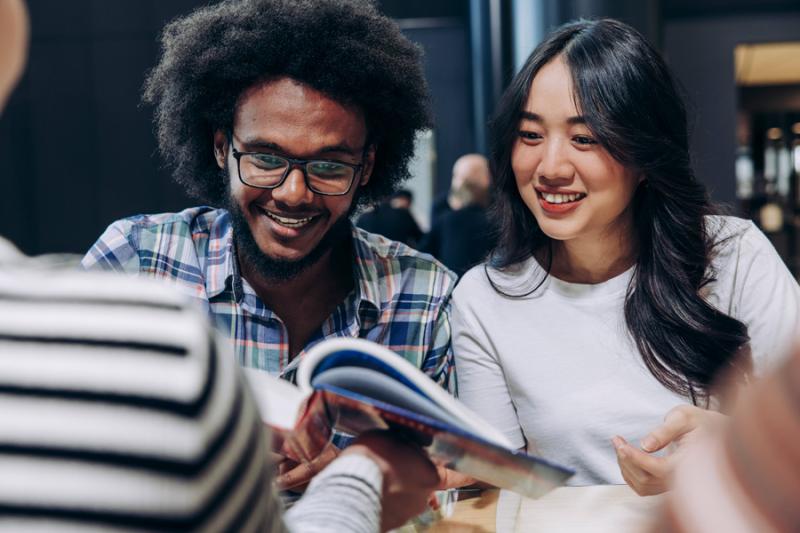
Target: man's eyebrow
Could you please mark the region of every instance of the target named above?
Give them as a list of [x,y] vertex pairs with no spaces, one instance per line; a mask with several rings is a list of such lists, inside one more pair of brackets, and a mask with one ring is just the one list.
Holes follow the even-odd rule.
[[327,153],[344,153],[350,155],[360,155],[363,149],[359,150],[351,149],[348,145],[344,144],[339,144],[335,145],[331,145],[321,148],[318,152],[322,154]]
[[257,139],[252,140],[243,140],[240,142],[250,150],[257,149],[263,149],[282,152],[283,150],[281,146],[276,143],[271,142]]
[[[545,121],[542,116],[536,113],[528,111],[521,111],[520,118],[524,120],[528,120],[541,123],[544,123]],[[580,124],[586,124],[585,116],[573,116],[568,118],[567,118],[566,122],[571,125]]]
[[[242,144],[247,147],[248,150],[269,150],[288,154],[289,152],[280,145],[276,143],[260,139],[253,139],[251,140],[241,140]],[[360,155],[361,150],[355,150],[344,144],[338,144],[321,147],[316,153],[320,154],[341,153],[355,156],[356,155]]]

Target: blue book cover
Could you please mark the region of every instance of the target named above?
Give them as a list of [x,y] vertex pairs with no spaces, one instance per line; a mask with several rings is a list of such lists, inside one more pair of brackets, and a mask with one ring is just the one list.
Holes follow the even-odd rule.
[[[332,441],[339,444],[368,430],[388,430],[421,446],[435,464],[460,472],[481,481],[534,498],[564,484],[574,472],[568,468],[512,448],[504,436],[461,404],[418,369],[386,348],[366,340],[345,338],[324,341],[311,349],[300,363],[297,376],[298,386],[293,406],[284,406],[279,409],[298,409],[295,417],[277,424],[262,411],[262,417],[279,435],[276,445],[280,454],[298,463],[312,460]],[[264,398],[264,393],[269,384],[263,375],[250,380],[256,393],[266,403],[272,403],[271,396]],[[283,383],[275,392],[287,399],[287,384]]]

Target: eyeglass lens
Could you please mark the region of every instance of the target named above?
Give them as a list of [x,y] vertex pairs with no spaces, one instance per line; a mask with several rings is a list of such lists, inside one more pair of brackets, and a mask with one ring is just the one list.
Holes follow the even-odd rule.
[[[242,179],[248,184],[259,187],[272,187],[277,186],[289,169],[290,163],[287,159],[270,154],[248,154],[242,156],[240,160],[240,170]],[[309,161],[304,164],[309,187],[316,192],[325,193],[340,193],[348,191],[356,169],[340,163],[325,161]]]

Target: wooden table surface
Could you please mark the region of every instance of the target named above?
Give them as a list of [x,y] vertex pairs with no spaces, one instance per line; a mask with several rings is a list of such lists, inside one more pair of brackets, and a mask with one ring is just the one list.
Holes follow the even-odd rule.
[[484,490],[479,497],[456,502],[454,511],[451,517],[434,523],[425,530],[426,532],[441,533],[483,533],[496,531],[496,512],[499,490]]
[[561,487],[536,500],[522,498],[512,493],[504,492],[501,496],[499,490],[486,490],[478,497],[456,502],[454,511],[452,515],[429,526],[425,531],[437,533],[481,533],[498,531],[497,511],[499,499],[502,516],[500,522],[502,533],[527,532],[591,533],[609,533],[640,532],[647,529],[661,501],[661,496],[639,497],[627,485],[602,485],[581,487]]

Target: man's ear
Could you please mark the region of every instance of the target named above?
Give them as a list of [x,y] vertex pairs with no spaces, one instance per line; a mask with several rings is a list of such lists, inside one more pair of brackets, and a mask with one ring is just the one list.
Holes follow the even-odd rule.
[[365,186],[369,181],[372,175],[375,163],[376,147],[373,143],[367,150],[365,158],[363,164],[364,165],[361,173],[361,177],[359,183],[360,186]]
[[214,156],[217,163],[220,168],[224,170],[227,156],[228,142],[228,135],[222,130],[215,130],[213,141],[214,149]]

